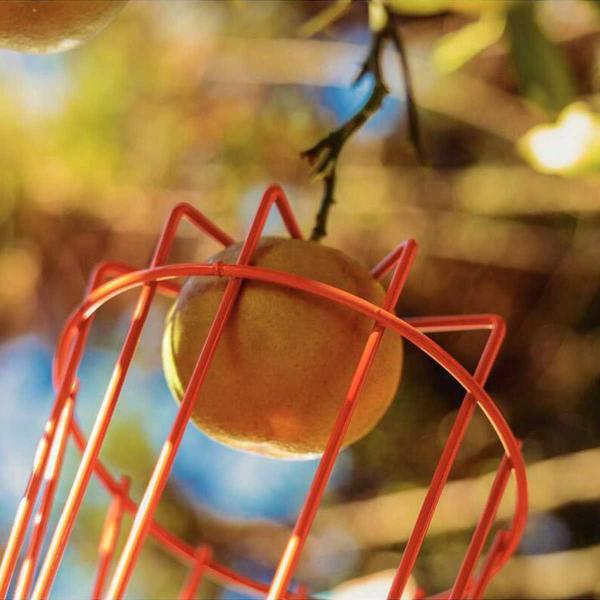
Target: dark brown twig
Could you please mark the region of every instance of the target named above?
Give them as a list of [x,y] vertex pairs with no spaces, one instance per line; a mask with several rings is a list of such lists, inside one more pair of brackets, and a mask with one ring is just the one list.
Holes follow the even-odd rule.
[[307,159],[313,170],[313,177],[323,179],[324,189],[319,210],[316,216],[316,220],[310,239],[317,242],[327,235],[327,222],[331,207],[335,202],[335,190],[337,179],[337,165],[339,156],[348,139],[375,113],[379,110],[388,91],[381,69],[381,57],[386,41],[391,41],[400,55],[402,70],[405,82],[407,109],[409,121],[409,135],[419,161],[424,163],[419,131],[417,113],[405,50],[399,33],[392,20],[392,16],[386,8],[386,25],[373,33],[370,49],[354,81],[354,86],[370,73],[373,77],[374,83],[368,97],[362,107],[345,123],[330,133],[311,148],[303,152],[302,156]]
[[411,75],[404,44],[398,28],[395,22],[395,16],[388,13],[389,20],[388,25],[390,39],[399,54],[403,78],[405,86],[405,96],[407,108],[409,131],[409,137],[419,162],[424,165],[426,164],[426,158],[423,149],[418,115]]

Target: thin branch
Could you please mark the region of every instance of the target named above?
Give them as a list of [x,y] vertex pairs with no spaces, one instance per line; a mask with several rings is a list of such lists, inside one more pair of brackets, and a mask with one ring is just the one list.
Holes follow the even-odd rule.
[[422,165],[428,164],[423,150],[422,141],[413,84],[404,44],[399,30],[395,22],[395,15],[388,13],[389,22],[388,23],[389,37],[394,46],[399,54],[403,78],[405,86],[405,92],[409,129],[409,137],[415,151],[417,158]]
[[334,194],[337,174],[334,167],[324,178],[324,192],[320,207],[316,217],[315,225],[312,231],[310,239],[314,241],[318,241],[327,235],[326,227],[328,218],[331,207],[335,203]]
[[313,168],[313,176],[324,180],[324,190],[319,210],[316,217],[316,222],[311,234],[311,240],[318,241],[327,235],[326,225],[330,210],[335,201],[335,190],[337,179],[337,163],[341,150],[346,142],[374,113],[378,111],[388,91],[382,77],[380,65],[380,57],[387,32],[383,30],[373,34],[372,43],[366,58],[354,81],[354,85],[360,82],[367,74],[372,73],[374,80],[373,87],[367,99],[361,108],[343,125],[329,134],[314,146],[301,154]]
[[392,21],[393,15],[385,8],[386,25],[373,32],[369,51],[354,81],[354,86],[371,73],[373,79],[373,86],[367,99],[361,108],[344,124],[330,133],[311,148],[302,153],[302,157],[307,159],[313,170],[313,177],[323,179],[324,189],[319,210],[316,216],[316,222],[311,234],[311,240],[318,241],[327,235],[327,222],[331,208],[335,201],[335,191],[337,180],[337,167],[339,156],[348,139],[374,114],[379,110],[388,91],[382,72],[382,54],[386,41],[390,40],[400,55],[402,71],[405,82],[407,109],[409,124],[409,135],[419,161],[424,164],[424,159],[420,137],[417,112],[405,49],[399,32]]
[[302,156],[307,159],[313,168],[313,175],[317,178],[325,178],[335,168],[338,157],[345,143],[380,107],[388,91],[383,82],[376,82],[366,102],[358,112],[339,128],[333,131],[311,148],[303,152]]

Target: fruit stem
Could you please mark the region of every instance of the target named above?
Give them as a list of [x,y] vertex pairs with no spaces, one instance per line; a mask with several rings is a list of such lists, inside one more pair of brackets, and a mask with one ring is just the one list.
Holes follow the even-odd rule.
[[[371,74],[374,81],[373,86],[365,102],[357,112],[338,128],[332,131],[313,146],[300,154],[311,164],[313,179],[323,179],[324,188],[319,209],[316,216],[316,220],[310,239],[319,242],[327,233],[327,222],[331,208],[335,201],[335,191],[337,180],[337,167],[339,155],[349,138],[374,114],[379,110],[385,97],[389,92],[382,74],[382,55],[386,42],[390,41],[399,54],[402,73],[405,84],[405,97],[409,127],[409,138],[419,162],[425,164],[411,77],[405,49],[400,32],[394,21],[394,16],[387,7],[376,0],[370,0],[369,13],[372,33],[371,44],[367,55],[353,83],[355,85],[362,81],[367,74]],[[375,13],[376,19],[371,18]]]

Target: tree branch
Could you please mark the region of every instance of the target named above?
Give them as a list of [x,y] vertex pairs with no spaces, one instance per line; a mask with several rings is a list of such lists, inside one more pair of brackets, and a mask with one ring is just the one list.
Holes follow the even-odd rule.
[[427,164],[426,158],[423,149],[420,128],[411,75],[404,44],[397,26],[395,22],[396,16],[388,13],[389,22],[388,26],[389,30],[389,36],[399,55],[404,83],[405,83],[405,94],[407,109],[409,132],[409,137],[415,151],[418,160],[423,165]]
[[310,239],[317,242],[327,235],[327,222],[331,208],[335,201],[335,191],[337,180],[337,163],[341,152],[349,138],[374,114],[379,110],[388,91],[382,72],[382,54],[386,41],[390,41],[399,53],[402,71],[405,83],[407,108],[409,123],[409,136],[419,162],[425,163],[420,138],[418,119],[412,84],[404,46],[399,32],[393,21],[393,16],[387,8],[382,8],[385,12],[385,24],[373,33],[369,51],[353,83],[355,85],[370,73],[375,81],[367,99],[361,108],[347,121],[318,142],[312,147],[302,153],[302,157],[307,159],[313,170],[313,178],[323,179],[324,189],[319,210],[316,216],[316,220]]

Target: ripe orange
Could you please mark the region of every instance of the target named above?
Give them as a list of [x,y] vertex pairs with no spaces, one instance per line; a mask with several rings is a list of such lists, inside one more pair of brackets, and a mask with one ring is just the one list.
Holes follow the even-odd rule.
[[[273,457],[292,458],[310,458],[322,453],[336,416],[344,399],[360,355],[373,324],[367,317],[335,303],[303,292],[254,281],[246,281],[243,285],[194,408],[192,420],[207,435],[228,445]],[[181,400],[228,280],[212,277],[189,278],[167,318],[163,342],[163,365],[169,387],[176,398]],[[380,305],[384,297],[384,288],[365,268],[340,251],[314,242],[268,237],[261,240],[253,258],[254,265],[288,272],[330,284]],[[403,353],[401,337],[387,331],[360,397],[345,442],[345,446],[366,435],[382,417],[394,397],[401,375]],[[235,263],[241,247],[238,243],[211,257],[207,262]]]
[[85,41],[102,29],[128,0],[0,0],[0,47],[26,52],[37,53],[55,52],[69,49]]

